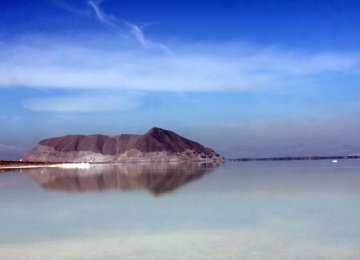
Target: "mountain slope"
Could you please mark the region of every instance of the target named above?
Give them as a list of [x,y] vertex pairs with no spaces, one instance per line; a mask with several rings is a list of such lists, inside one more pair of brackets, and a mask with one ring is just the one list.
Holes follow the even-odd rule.
[[171,131],[158,128],[153,128],[143,135],[124,134],[115,136],[95,135],[70,135],[42,140],[39,144],[27,153],[23,160],[28,161],[53,162],[108,162],[163,161],[203,161],[207,162],[216,161],[223,161],[224,158],[211,149],[205,147],[198,143],[185,138]]

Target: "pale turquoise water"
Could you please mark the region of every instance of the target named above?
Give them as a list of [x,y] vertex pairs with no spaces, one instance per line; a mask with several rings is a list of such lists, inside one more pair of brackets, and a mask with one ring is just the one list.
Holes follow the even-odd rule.
[[35,170],[0,174],[0,259],[360,259],[360,160],[341,160],[336,164],[325,161],[255,162],[228,163],[217,168],[211,169],[195,166],[168,166],[161,165],[143,166],[114,166],[105,168],[97,167],[86,170],[39,169]]

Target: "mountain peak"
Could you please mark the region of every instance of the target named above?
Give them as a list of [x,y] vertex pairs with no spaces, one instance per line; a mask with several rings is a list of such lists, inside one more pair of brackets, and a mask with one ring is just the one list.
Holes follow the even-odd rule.
[[159,127],[153,127],[144,135],[155,133],[160,133],[171,132],[168,130],[166,130]]

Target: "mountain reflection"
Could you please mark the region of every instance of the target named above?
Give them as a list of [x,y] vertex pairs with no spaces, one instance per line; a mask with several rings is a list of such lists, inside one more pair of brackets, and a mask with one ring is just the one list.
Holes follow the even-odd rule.
[[93,166],[88,169],[68,169],[52,168],[34,169],[27,171],[27,176],[39,184],[46,189],[58,190],[71,192],[88,191],[101,191],[111,189],[116,189],[125,191],[129,190],[146,189],[155,195],[159,195],[163,193],[170,192],[190,182],[194,181],[211,172],[218,165],[212,164],[197,163],[185,164],[137,164],[111,164],[97,165]]

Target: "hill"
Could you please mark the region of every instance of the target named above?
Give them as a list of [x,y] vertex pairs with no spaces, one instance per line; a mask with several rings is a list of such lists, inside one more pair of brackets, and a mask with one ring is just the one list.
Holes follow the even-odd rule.
[[130,162],[153,161],[166,161],[170,162],[189,161],[217,162],[225,160],[224,158],[211,149],[204,146],[198,143],[185,138],[171,131],[154,127],[143,135],[131,134],[123,134],[114,136],[98,135],[70,135],[59,137],[51,138],[43,140],[26,154],[22,161],[43,162]]

